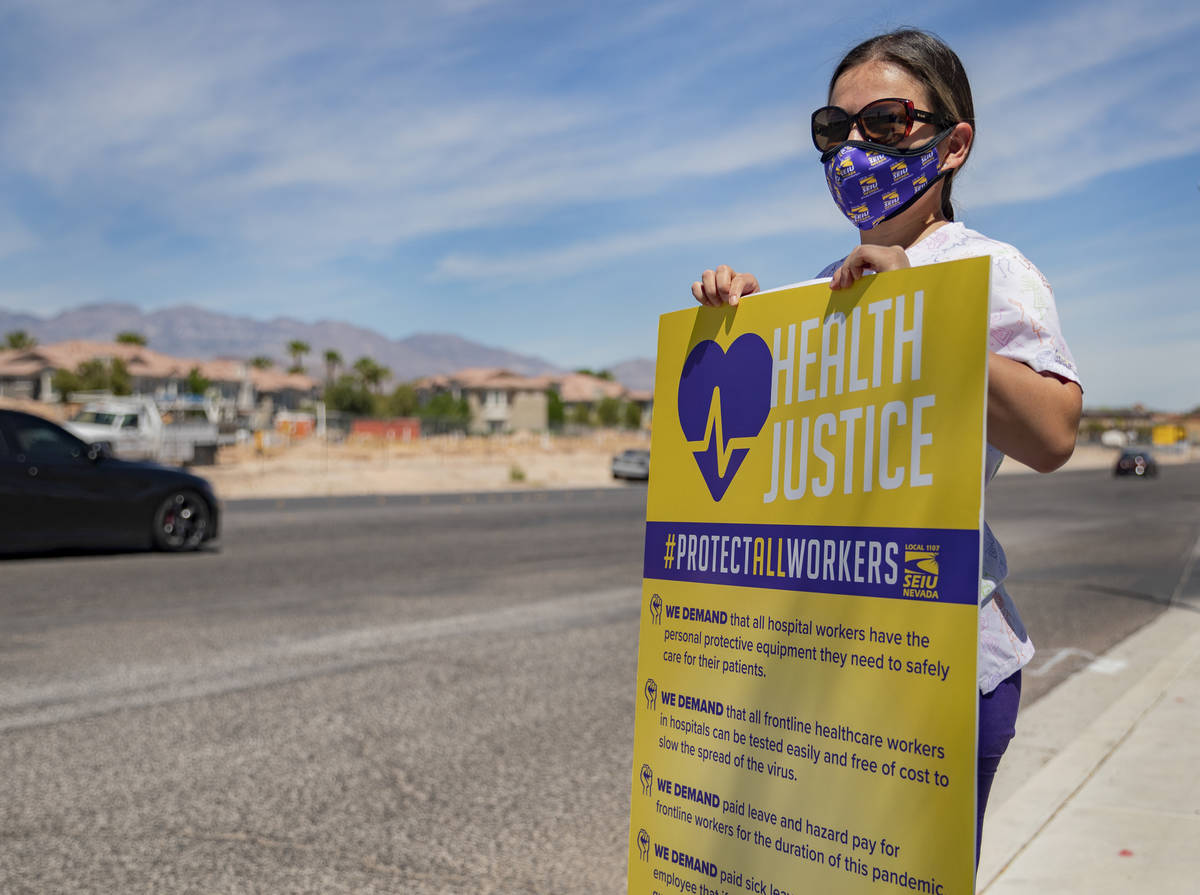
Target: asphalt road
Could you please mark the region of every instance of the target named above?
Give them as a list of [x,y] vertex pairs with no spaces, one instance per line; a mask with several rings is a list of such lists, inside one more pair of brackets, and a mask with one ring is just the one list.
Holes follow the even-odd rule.
[[[138,554],[33,558],[0,563],[0,892],[623,892],[644,489],[611,491],[229,504],[220,550],[189,556]],[[989,492],[989,516],[1014,568],[1010,583],[1040,652],[1025,678],[1027,703],[1158,614],[1170,599],[1200,530],[1200,466],[1167,468],[1157,481],[1114,480],[1102,471],[1000,478]]]

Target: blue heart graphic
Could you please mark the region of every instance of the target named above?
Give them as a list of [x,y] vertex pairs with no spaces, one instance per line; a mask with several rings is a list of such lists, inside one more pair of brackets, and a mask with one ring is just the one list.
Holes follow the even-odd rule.
[[[756,436],[766,421],[770,408],[770,380],[773,362],[770,350],[763,339],[754,334],[745,334],[736,339],[726,352],[712,340],[702,341],[693,348],[683,366],[677,395],[679,419],[686,439],[690,442],[706,441],[705,449],[694,452],[697,464],[714,500],[722,499],[748,452],[747,448],[728,449],[729,439]],[[719,428],[709,431],[709,417],[718,387],[720,396]],[[728,452],[728,462],[722,476],[720,467],[720,455]]]

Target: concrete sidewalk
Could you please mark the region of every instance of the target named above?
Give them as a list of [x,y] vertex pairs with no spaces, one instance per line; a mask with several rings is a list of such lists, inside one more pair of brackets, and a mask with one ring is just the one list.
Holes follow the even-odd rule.
[[1194,893],[1200,888],[1200,541],[1170,605],[1161,616],[1019,715],[1017,734],[1002,763],[989,806],[976,891],[988,895],[1067,893]]

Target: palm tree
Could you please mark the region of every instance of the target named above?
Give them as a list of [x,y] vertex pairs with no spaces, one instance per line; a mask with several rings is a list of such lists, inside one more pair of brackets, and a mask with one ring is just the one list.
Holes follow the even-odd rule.
[[304,373],[303,357],[311,351],[311,346],[306,342],[299,340],[288,341],[287,352],[293,359],[293,364],[288,373]]
[[324,353],[324,359],[326,367],[327,379],[327,384],[332,383],[335,379],[338,368],[342,366],[344,362],[340,353],[334,349],[327,349]]
[[353,368],[365,386],[377,392],[381,383],[392,375],[390,369],[379,364],[369,357],[363,356],[354,363]]
[[24,330],[16,330],[8,332],[5,336],[5,342],[7,349],[26,350],[36,347],[37,343],[36,338],[32,337]]

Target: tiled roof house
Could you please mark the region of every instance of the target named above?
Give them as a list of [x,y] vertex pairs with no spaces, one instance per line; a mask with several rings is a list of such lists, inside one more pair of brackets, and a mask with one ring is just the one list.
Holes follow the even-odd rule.
[[52,385],[54,373],[59,370],[73,371],[86,361],[120,359],[129,373],[134,393],[170,398],[186,391],[186,381],[192,369],[196,369],[218,389],[223,399],[236,403],[239,408],[250,409],[263,397],[270,397],[276,406],[295,407],[302,399],[316,396],[319,382],[305,375],[257,369],[239,360],[199,360],[174,357],[140,345],[86,340],[73,340],[28,348],[0,351],[0,395],[46,401],[60,400]]

